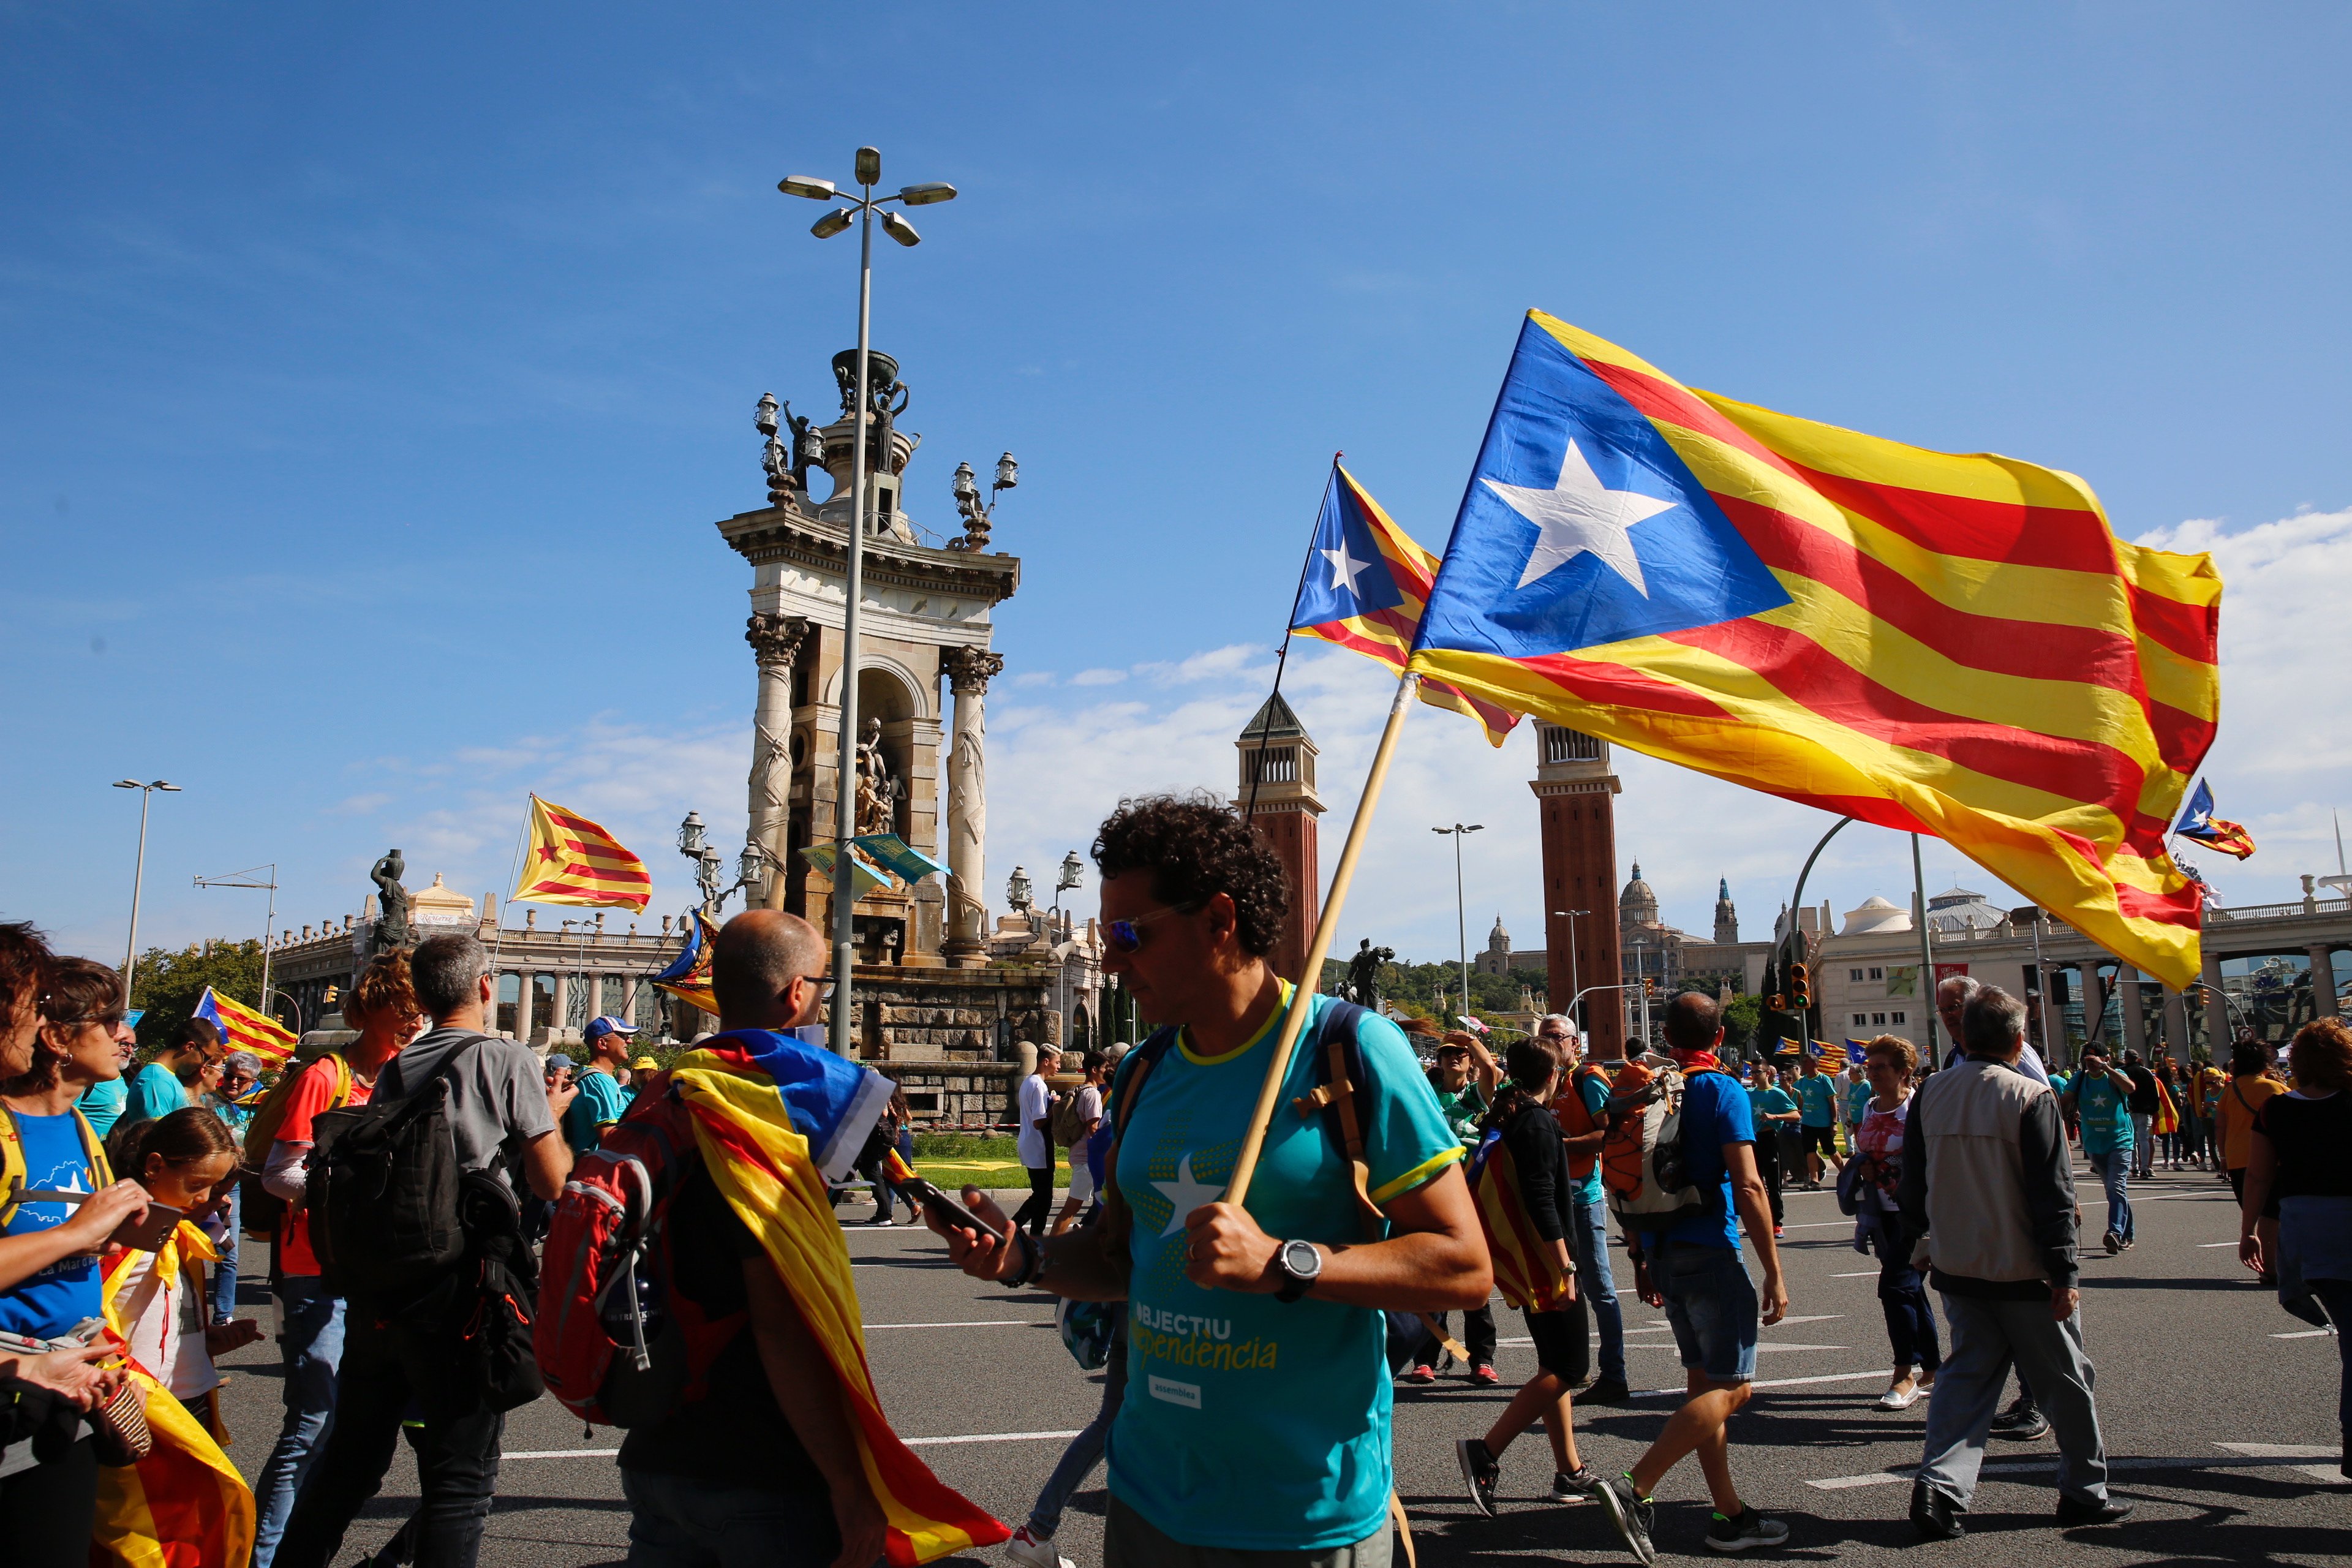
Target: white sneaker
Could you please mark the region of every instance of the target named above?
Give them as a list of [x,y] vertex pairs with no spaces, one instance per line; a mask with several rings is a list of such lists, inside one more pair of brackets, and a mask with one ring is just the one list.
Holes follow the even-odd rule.
[[1050,1538],[1040,1539],[1024,1524],[1017,1530],[1006,1543],[1007,1553],[1016,1563],[1027,1568],[1076,1568],[1075,1564],[1059,1554]]

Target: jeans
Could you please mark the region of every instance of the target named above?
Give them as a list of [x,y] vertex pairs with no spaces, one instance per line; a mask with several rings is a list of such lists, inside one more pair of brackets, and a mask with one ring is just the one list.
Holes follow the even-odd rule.
[[229,1199],[226,1210],[227,1228],[226,1235],[216,1244],[219,1258],[211,1289],[212,1316],[215,1321],[225,1322],[233,1317],[237,1304],[239,1247],[241,1229],[241,1191],[233,1181],[228,1187]]
[[423,1426],[412,1435],[422,1496],[415,1519],[415,1568],[475,1568],[498,1472],[504,1416],[476,1399],[446,1412],[432,1407],[445,1402],[449,1357],[394,1344],[393,1330],[361,1312],[347,1324],[345,1353],[337,1379],[336,1421],[295,1506],[277,1555],[277,1568],[329,1568],[354,1516],[373,1498],[391,1462],[404,1416],[420,1395],[428,1395]]
[[1899,1221],[1882,1235],[1882,1258],[1877,1290],[1888,1332],[1895,1366],[1918,1367],[1923,1373],[1935,1374],[1940,1370],[1941,1355],[1936,1321],[1920,1271],[1909,1261],[1916,1238],[1902,1229]]
[[1055,1166],[1049,1165],[1043,1168],[1025,1167],[1030,1187],[1030,1196],[1012,1217],[1011,1224],[1015,1228],[1027,1227],[1033,1237],[1041,1237],[1053,1214]]
[[2085,1156],[2094,1172],[2100,1177],[2105,1194],[2108,1210],[2106,1232],[2124,1241],[2134,1240],[2133,1218],[2128,1199],[2126,1176],[2133,1159],[2133,1149],[2120,1147],[2105,1152],[2086,1152]]
[[2094,1395],[2095,1372],[2084,1350],[2080,1311],[2061,1323],[2053,1320],[2048,1300],[2006,1300],[1944,1294],[1952,1342],[1931,1396],[1923,1458],[1916,1479],[1965,1511],[1979,1477],[1992,1418],[2013,1360],[2032,1382],[2036,1402],[2053,1426],[2059,1449],[2058,1486],[2062,1496],[2079,1501],[2101,1501],[2106,1497],[2106,1467]]
[[[1490,1301],[1465,1312],[1463,1342],[1473,1365],[1492,1365],[1496,1356],[1497,1333]],[[1444,1347],[1435,1334],[1423,1336],[1412,1358],[1412,1364],[1435,1366]],[[1442,1312],[1429,1315],[1441,1331],[1446,1329],[1448,1314]]]
[[2338,1407],[2338,1421],[2347,1452],[2352,1452],[2352,1281],[2331,1279],[2305,1279],[2305,1287],[2321,1304],[2331,1322],[2336,1326],[2340,1363]]
[[1027,1523],[1032,1534],[1039,1540],[1050,1540],[1055,1532],[1068,1500],[1103,1458],[1109,1431],[1122,1402],[1127,1379],[1128,1350],[1123,1317],[1112,1333],[1100,1405],[1094,1418],[1069,1444],[1033,1506]]
[[1661,1296],[1684,1368],[1702,1371],[1708,1380],[1721,1386],[1752,1382],[1758,1349],[1760,1304],[1737,1249],[1685,1242],[1664,1241],[1654,1244],[1649,1259],[1653,1280]]
[[1578,1270],[1578,1291],[1599,1331],[1599,1377],[1624,1382],[1626,1375],[1622,1313],[1614,1287],[1607,1238],[1605,1204],[1571,1202],[1568,1205],[1571,1255]]
[[2151,1177],[2155,1157],[2155,1142],[2152,1131],[2153,1114],[2134,1111],[2129,1113],[2135,1138],[2136,1157],[2133,1173],[2143,1180]]
[[825,1568],[840,1552],[839,1532],[828,1504],[798,1494],[756,1489],[687,1477],[622,1468],[623,1491],[632,1511],[626,1568]]
[[269,1568],[301,1485],[333,1424],[336,1376],[344,1343],[344,1303],[316,1276],[289,1276],[279,1279],[275,1289],[283,1310],[282,1346],[284,1413],[280,1433],[254,1485],[257,1518],[252,1568]]

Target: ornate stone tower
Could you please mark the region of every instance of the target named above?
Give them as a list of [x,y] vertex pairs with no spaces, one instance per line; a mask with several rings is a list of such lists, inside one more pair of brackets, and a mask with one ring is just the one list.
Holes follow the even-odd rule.
[[[1622,968],[1614,856],[1613,800],[1622,785],[1610,769],[1609,746],[1596,737],[1538,721],[1536,726],[1539,769],[1530,786],[1539,802],[1549,984],[1553,1007],[1566,1010],[1578,987],[1616,984]],[[1619,994],[1601,991],[1575,1008],[1579,1023],[1591,1035],[1595,1053],[1604,1059],[1622,1055],[1624,1034]],[[1565,910],[1590,911],[1570,920]]]
[[1239,789],[1234,805],[1252,813],[1253,823],[1281,860],[1290,890],[1290,910],[1269,960],[1276,974],[1298,984],[1319,915],[1318,819],[1325,807],[1314,784],[1317,748],[1288,705],[1273,693],[1238,735]]
[[1485,948],[1475,960],[1475,966],[1480,973],[1500,974],[1509,973],[1512,949],[1510,937],[1498,912]]
[[1713,941],[1719,945],[1733,945],[1738,942],[1738,929],[1736,910],[1727,887],[1727,879],[1720,879],[1718,898],[1715,910]]
[[[859,668],[846,672],[842,628],[855,422],[855,353],[834,358],[842,413],[824,427],[763,396],[756,423],[764,435],[770,505],[719,522],[720,535],[754,567],[748,635],[760,674],[749,793],[750,837],[774,858],[764,900],[829,929],[833,879],[801,858],[804,847],[831,842],[844,798],[853,801],[859,832],[888,831],[950,867],[944,889],[935,877],[908,890],[892,884],[859,898],[853,914],[861,962],[925,966],[984,964],[984,689],[1003,660],[990,650],[992,609],[1018,589],[1020,560],[986,550],[987,513],[957,491],[966,525],[959,538],[928,534],[904,505],[904,472],[921,438],[898,427],[908,394],[890,356],[870,354],[869,484]],[[841,694],[845,679],[857,679],[858,710],[871,747],[847,788],[837,774]],[[807,491],[813,467],[830,476],[833,493],[820,504]],[[952,689],[952,741],[942,690]],[[1011,484],[1009,458],[1000,470],[1000,488]]]

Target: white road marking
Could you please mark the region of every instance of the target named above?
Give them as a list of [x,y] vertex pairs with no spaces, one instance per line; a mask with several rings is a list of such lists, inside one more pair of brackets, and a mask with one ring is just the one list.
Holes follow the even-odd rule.
[[863,1326],[867,1331],[892,1329],[951,1329],[971,1327],[1011,1326],[1050,1326],[1050,1320],[982,1320],[978,1321],[899,1323],[867,1323]]
[[2240,1244],[2235,1241],[2221,1241],[2199,1245],[2200,1249],[2210,1249],[2229,1247],[2235,1247]]
[[2334,1330],[2323,1328],[2298,1331],[2278,1332],[2271,1334],[2270,1337],[2285,1340],[2293,1340],[2333,1335]]
[[[1757,1348],[1759,1353],[1842,1351],[1847,1348],[1843,1346],[1759,1342]],[[1672,1342],[1633,1342],[1625,1347],[1630,1350],[1651,1349],[1674,1352],[1679,1348]],[[1499,1338],[1496,1342],[1500,1346],[1529,1345],[1534,1342],[1531,1337]]]
[[2281,1459],[2313,1459],[2338,1457],[2339,1448],[2313,1445],[2279,1445],[2254,1443],[2220,1442],[2216,1446],[2228,1451],[2250,1458]]
[[1859,1278],[1874,1278],[1878,1276],[1881,1271],[1876,1269],[1849,1273],[1844,1273],[1832,1276],[1833,1279],[1843,1279]]
[[[1827,1374],[1773,1380],[1754,1380],[1749,1386],[1756,1389],[1774,1388],[1862,1380],[1886,1380],[1890,1374],[1885,1368],[1876,1368],[1869,1371],[1837,1374]],[[1676,1387],[1640,1392],[1632,1394],[1634,1398],[1687,1397],[1687,1388]]]
[[908,1438],[901,1439],[907,1447],[1011,1442],[1031,1440],[1069,1440],[1080,1435],[1077,1430],[1020,1432]]
[[[2232,1459],[2173,1457],[2109,1459],[2110,1471],[2165,1469],[2288,1468],[2334,1483],[2344,1479],[2333,1468],[2295,1465],[2291,1461],[2336,1454],[2337,1450],[2308,1447],[2249,1444],[2219,1444],[2221,1447],[2239,1453],[2242,1457]],[[1911,1479],[1917,1467],[1906,1466],[1884,1471],[1810,1480],[1807,1484],[1818,1489],[1832,1490],[1901,1483]],[[2055,1470],[2058,1462],[2054,1458],[1986,1462],[1980,1470],[1983,1475],[2022,1474]]]
[[501,1455],[502,1460],[520,1460],[562,1458],[609,1458],[617,1456],[619,1448],[601,1448],[518,1452],[509,1452]]

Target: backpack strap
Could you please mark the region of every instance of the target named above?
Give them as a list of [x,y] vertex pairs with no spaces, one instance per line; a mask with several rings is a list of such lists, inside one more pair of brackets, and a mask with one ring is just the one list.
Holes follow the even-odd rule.
[[[1351,1003],[1325,997],[1318,1026],[1318,1047],[1313,1059],[1319,1082],[1317,1089],[1292,1101],[1302,1118],[1324,1110],[1333,1122],[1349,1165],[1360,1228],[1367,1241],[1380,1239],[1385,1231],[1386,1219],[1369,1194],[1369,1170],[1362,1123],[1356,1102],[1356,1085],[1371,1081],[1357,1036],[1357,1023],[1369,1010]],[[1294,1005],[1311,1005],[1310,994],[1295,991]]]

